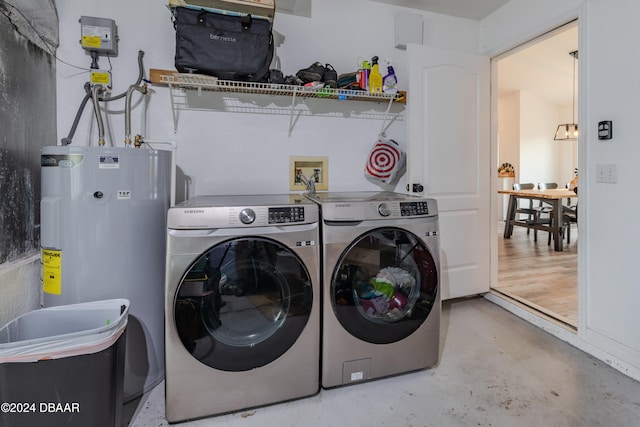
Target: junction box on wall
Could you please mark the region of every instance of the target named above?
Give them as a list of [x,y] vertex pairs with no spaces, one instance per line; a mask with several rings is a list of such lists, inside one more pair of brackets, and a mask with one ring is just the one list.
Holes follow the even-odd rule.
[[117,27],[113,19],[81,16],[79,21],[81,25],[81,38],[80,42],[82,47],[89,52],[95,51],[99,54],[117,56],[118,52],[117,45],[118,38],[117,31]]
[[100,70],[98,64],[98,58],[100,55],[109,56],[117,56],[118,52],[118,38],[116,22],[112,19],[85,16],[81,16],[79,20],[81,27],[81,35],[80,44],[90,55],[92,59],[91,68],[91,82],[93,85],[98,84],[110,88],[112,87],[111,80],[111,72],[107,70]]

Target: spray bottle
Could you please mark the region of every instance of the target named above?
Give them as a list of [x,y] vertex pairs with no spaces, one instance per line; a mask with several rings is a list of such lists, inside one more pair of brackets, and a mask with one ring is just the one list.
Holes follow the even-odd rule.
[[371,68],[371,66],[368,61],[364,60],[363,59],[362,66],[362,77],[360,80],[360,88],[364,90],[369,90],[369,79]]
[[387,60],[387,75],[384,76],[382,85],[383,87],[383,92],[393,94],[397,93],[397,77],[393,68],[390,61]]
[[382,76],[379,70],[378,59],[377,55],[372,58],[372,66],[369,78],[369,91],[373,93],[382,93],[382,85],[383,81]]

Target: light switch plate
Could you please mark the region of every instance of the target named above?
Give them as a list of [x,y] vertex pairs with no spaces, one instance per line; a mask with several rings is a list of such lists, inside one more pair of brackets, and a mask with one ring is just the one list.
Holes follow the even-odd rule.
[[596,183],[617,183],[618,178],[617,173],[617,164],[597,164],[596,167],[597,168],[596,173]]

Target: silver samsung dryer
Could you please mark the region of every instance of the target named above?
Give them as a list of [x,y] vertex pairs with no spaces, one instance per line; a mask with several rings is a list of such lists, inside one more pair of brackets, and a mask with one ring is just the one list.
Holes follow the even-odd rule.
[[437,364],[439,356],[440,324],[441,306],[439,278],[439,230],[436,200],[389,192],[356,192],[352,193],[326,192],[305,195],[321,206],[321,227],[323,292],[321,385],[327,388],[428,368]]
[[301,196],[283,195],[255,195],[251,196],[199,196],[169,209],[166,272],[165,323],[166,366],[165,380],[166,416],[169,423],[234,411],[312,395],[319,392],[320,295],[319,264],[319,214],[317,205]]

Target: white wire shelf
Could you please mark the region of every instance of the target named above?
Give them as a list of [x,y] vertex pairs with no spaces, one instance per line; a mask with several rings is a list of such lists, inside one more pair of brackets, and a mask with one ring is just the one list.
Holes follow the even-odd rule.
[[384,116],[383,126],[390,118],[389,112],[392,104],[406,104],[406,92],[399,92],[394,94],[384,93],[377,93],[355,90],[326,88],[314,89],[302,86],[222,80],[212,76],[197,74],[178,73],[171,71],[152,70],[152,83],[167,84],[171,91],[171,98],[174,123],[174,129],[177,129],[178,121],[177,110],[183,109],[185,103],[176,91],[191,90],[196,90],[198,94],[207,91],[289,97],[291,97],[289,135],[291,134],[294,124],[294,109],[297,98],[328,99],[338,101],[364,101],[388,104]]
[[326,88],[312,89],[302,86],[262,83],[221,80],[211,76],[196,74],[176,73],[171,75],[161,75],[161,81],[171,86],[194,89],[238,93],[286,96],[294,96],[308,98],[329,98],[327,99],[385,102],[391,101],[404,103],[405,93],[399,92],[395,94],[383,93],[377,93],[355,90]]

